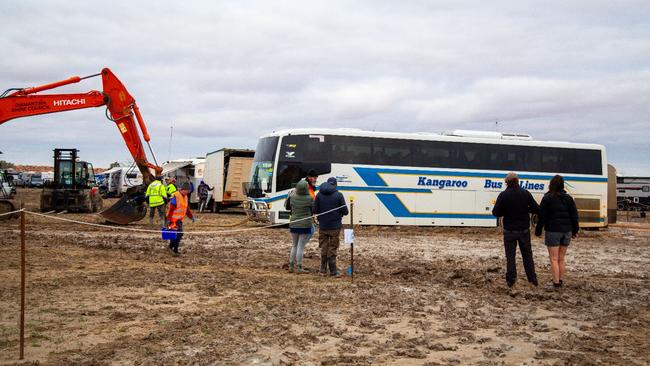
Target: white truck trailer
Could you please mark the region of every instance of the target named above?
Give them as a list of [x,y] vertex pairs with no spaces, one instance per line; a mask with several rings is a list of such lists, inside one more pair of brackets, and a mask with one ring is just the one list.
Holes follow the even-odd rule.
[[213,189],[207,207],[213,212],[217,212],[221,209],[232,207],[239,206],[247,199],[243,189],[243,184],[248,181],[254,155],[254,150],[242,149],[224,148],[207,154],[203,181]]

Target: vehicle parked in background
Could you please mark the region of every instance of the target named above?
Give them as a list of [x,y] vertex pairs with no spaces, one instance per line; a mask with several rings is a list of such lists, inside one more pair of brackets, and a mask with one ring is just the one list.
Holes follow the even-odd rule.
[[43,185],[45,186],[51,183],[53,183],[54,179],[54,172],[50,171],[51,172],[41,172],[41,178],[43,181]]
[[32,171],[28,171],[26,172],[21,172],[20,175],[19,181],[17,182],[17,186],[23,187],[28,187],[32,175],[36,173]]
[[30,178],[28,185],[28,187],[33,188],[42,188],[43,186],[43,181],[41,173],[34,173]]
[[197,207],[199,200],[196,189],[204,176],[205,158],[201,157],[195,157],[197,158],[178,159],[167,161],[162,164],[163,171],[162,176],[176,179],[176,185],[179,186],[188,181],[193,187],[193,189],[189,196],[189,203],[191,207]]
[[625,177],[621,176],[617,178],[617,196],[618,208],[619,210],[646,211],[650,208],[650,177]]
[[239,206],[246,200],[246,195],[244,191],[244,183],[248,181],[255,151],[246,149],[235,149],[225,148],[207,154],[206,159],[205,171],[203,178],[204,182],[213,188],[207,207],[213,212],[217,212],[221,209]]
[[133,167],[115,167],[98,174],[95,176],[98,182],[100,194],[105,198],[114,197],[120,197],[126,193],[128,189],[143,184],[143,177],[140,171]]

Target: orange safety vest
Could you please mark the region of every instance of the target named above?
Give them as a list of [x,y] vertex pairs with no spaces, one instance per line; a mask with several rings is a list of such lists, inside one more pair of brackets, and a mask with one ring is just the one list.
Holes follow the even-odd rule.
[[313,201],[314,200],[315,200],[316,193],[315,191],[315,187],[313,187],[309,182],[308,185],[308,190],[310,195]]
[[[173,210],[171,218],[171,223],[170,228],[175,230],[176,226],[176,222],[181,220],[185,217],[187,210],[188,205],[187,204],[187,198],[182,195],[179,191],[173,192],[173,197],[176,198],[176,204]],[[171,210],[171,205],[170,208]]]

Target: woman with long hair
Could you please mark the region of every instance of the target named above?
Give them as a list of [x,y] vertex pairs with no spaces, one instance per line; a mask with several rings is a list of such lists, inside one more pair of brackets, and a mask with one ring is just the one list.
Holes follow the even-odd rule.
[[535,232],[535,236],[541,236],[543,228],[545,231],[545,244],[548,250],[551,266],[553,285],[553,289],[558,289],[563,286],[563,281],[566,271],[566,256],[567,250],[572,238],[575,238],[579,230],[578,215],[576,206],[573,198],[564,190],[564,181],[563,177],[559,175],[555,175],[551,180],[549,186],[549,191],[544,195],[539,208],[539,217]]

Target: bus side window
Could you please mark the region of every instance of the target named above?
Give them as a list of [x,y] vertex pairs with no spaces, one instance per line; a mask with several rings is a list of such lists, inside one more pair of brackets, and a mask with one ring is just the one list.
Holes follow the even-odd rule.
[[[554,168],[558,167],[559,158],[557,150],[558,149],[550,148],[543,151],[542,160],[542,171],[549,172],[553,172]],[[555,169],[558,170],[560,169]]]

